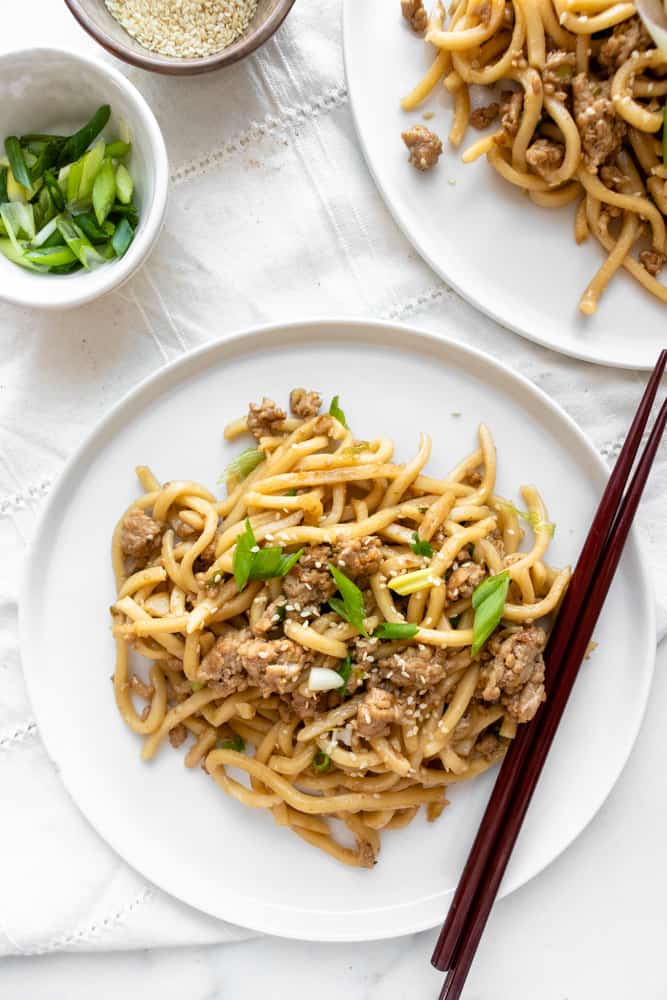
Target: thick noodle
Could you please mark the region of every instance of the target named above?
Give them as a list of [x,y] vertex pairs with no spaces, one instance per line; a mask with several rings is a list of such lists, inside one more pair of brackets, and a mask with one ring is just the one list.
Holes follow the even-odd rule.
[[[142,759],[149,762],[169,741],[175,748],[186,742],[185,767],[203,766],[223,792],[245,807],[264,810],[307,843],[349,866],[370,867],[377,859],[383,830],[400,830],[422,809],[430,822],[443,813],[448,785],[475,777],[501,758],[521,722],[531,718],[521,700],[526,691],[508,686],[493,672],[512,662],[502,651],[517,640],[532,654],[531,690],[539,692],[544,632],[532,623],[555,612],[569,580],[569,570],[552,569],[545,561],[553,530],[541,497],[533,486],[522,487],[523,512],[496,494],[496,451],[489,429],[481,425],[474,449],[445,476],[426,474],[432,439],[423,432],[413,458],[398,463],[389,437],[360,442],[333,416],[285,419],[259,440],[266,456],[246,478],[231,477],[224,500],[193,481],[170,479],[163,484],[143,465],[136,471],[144,494],[121,517],[111,539],[117,596],[111,610],[117,654],[113,688],[119,713],[131,731],[143,739]],[[507,571],[507,599],[480,654],[470,652],[476,629],[472,592],[484,579]],[[300,556],[288,574],[238,581],[235,572],[261,549],[277,549]],[[353,592],[337,594],[331,565],[342,573]],[[343,822],[356,846],[338,842],[333,819]],[[228,440],[247,432],[245,417],[227,426]],[[243,549],[250,525],[257,545]],[[386,636],[371,638],[378,626],[390,630]],[[537,49],[534,19],[527,21]],[[357,617],[349,609],[358,600]]]
[[483,155],[503,179],[527,193],[533,203],[543,208],[561,208],[578,201],[574,216],[574,239],[579,245],[591,233],[607,256],[582,293],[578,308],[585,315],[593,314],[615,274],[623,269],[658,300],[667,302],[667,288],[657,277],[667,260],[667,169],[659,138],[664,128],[667,87],[667,57],[659,51],[639,20],[634,4],[612,0],[454,0],[447,11],[436,3],[424,40],[437,52],[429,72],[401,104],[406,111],[414,112],[442,79],[453,98],[453,122],[448,139],[456,149],[477,117],[471,103],[472,86],[490,87],[490,102],[499,102],[498,85],[505,86],[500,104],[490,105],[484,124],[500,115],[502,127],[474,141],[462,153],[463,162],[470,163]]

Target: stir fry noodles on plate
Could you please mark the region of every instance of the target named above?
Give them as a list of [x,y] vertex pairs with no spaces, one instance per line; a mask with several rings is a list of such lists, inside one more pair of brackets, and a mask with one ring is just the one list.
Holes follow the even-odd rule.
[[[476,777],[501,758],[519,726],[531,720],[543,699],[545,628],[539,622],[557,609],[569,581],[569,569],[553,569],[545,559],[554,529],[536,487],[523,486],[521,508],[495,494],[496,453],[489,429],[480,425],[476,448],[448,474],[425,472],[432,440],[422,433],[416,455],[405,463],[394,460],[394,444],[387,436],[365,441],[354,436],[336,397],[324,415],[319,394],[295,388],[290,397],[292,416],[266,397],[225,430],[228,441],[250,432],[257,440],[225,470],[226,496],[220,500],[205,486],[189,481],[160,482],[146,466],[136,469],[143,493],[120,519],[111,544],[118,596],[111,609],[117,652],[114,686],[118,709],[129,728],[144,738],[142,758],[149,761],[166,741],[177,747],[187,742],[186,767],[201,765],[223,791],[247,807],[269,810],[276,822],[347,865],[371,867],[378,858],[381,832],[407,826],[422,806],[431,821],[447,806],[447,786]],[[142,673],[141,659],[151,661],[148,674]]]
[[[403,109],[412,112],[441,81],[454,98],[454,117],[448,141],[460,147],[470,127],[493,130],[464,150],[463,159],[467,164],[484,155],[500,176],[523,191],[539,206],[556,209],[576,202],[574,237],[578,244],[593,236],[607,256],[581,296],[579,309],[591,316],[614,274],[622,268],[661,302],[667,302],[667,287],[657,279],[667,259],[665,220],[667,209],[667,146],[663,147],[667,79],[667,57],[660,52],[637,15],[634,3],[594,0],[457,0],[447,9],[438,1],[428,17],[421,0],[402,0],[403,12],[412,26],[435,50],[435,58],[426,75],[403,101]],[[412,163],[423,171],[434,165],[442,149],[439,138],[420,123],[403,133]],[[485,103],[471,109],[480,92]]]

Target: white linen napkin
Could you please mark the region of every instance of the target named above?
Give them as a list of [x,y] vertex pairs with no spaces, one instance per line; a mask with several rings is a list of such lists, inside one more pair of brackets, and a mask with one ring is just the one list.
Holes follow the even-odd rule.
[[[25,551],[41,502],[71,452],[101,415],[140,379],[192,347],[254,323],[327,314],[365,315],[403,320],[482,348],[534,381],[566,409],[610,462],[615,459],[645,382],[645,375],[582,364],[528,343],[480,315],[437,278],[398,231],[372,183],[356,141],[343,75],[340,30],[340,2],[310,0],[297,4],[282,29],[257,55],[224,72],[192,79],[158,77],[122,66],[155,110],[167,140],[172,166],[172,193],[165,231],[151,260],[128,285],[97,303],[55,316],[0,306],[0,847],[0,955],[204,943],[238,939],[248,932],[195,912],[146,883],[102,842],[72,804],[43,748],[23,683],[17,635],[17,596]],[[32,0],[29,42],[22,14],[6,12],[0,47],[7,49],[29,44],[61,44],[107,58],[78,28],[61,2]],[[667,457],[663,451],[638,518],[655,575],[661,633],[667,626],[666,523]]]

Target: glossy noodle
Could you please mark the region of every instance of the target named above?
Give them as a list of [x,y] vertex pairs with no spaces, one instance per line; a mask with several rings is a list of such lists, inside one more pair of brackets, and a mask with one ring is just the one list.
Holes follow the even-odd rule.
[[501,759],[518,726],[530,720],[544,698],[542,653],[547,633],[537,623],[558,609],[570,572],[549,567],[546,558],[553,531],[543,500],[532,485],[522,488],[524,511],[496,495],[496,453],[490,431],[482,425],[472,452],[449,473],[427,471],[432,441],[423,433],[413,458],[399,462],[389,437],[355,438],[338,406],[321,416],[319,394],[296,390],[291,395],[292,416],[266,398],[226,429],[228,440],[252,432],[257,440],[227,471],[225,498],[190,480],[161,481],[145,466],[137,470],[142,493],[118,522],[111,547],[118,594],[111,610],[117,654],[113,688],[122,720],[143,740],[142,758],[149,762],[167,743],[184,748],[186,768],[203,767],[221,790],[244,807],[264,810],[306,842],[347,865],[370,867],[377,861],[383,831],[406,827],[423,807],[429,821],[442,813],[449,786],[473,778]]
[[[471,127],[494,129],[465,148],[463,160],[470,163],[482,156],[509,183],[524,191],[540,207],[558,209],[575,202],[574,231],[577,244],[593,237],[605,252],[605,260],[583,290],[578,306],[583,314],[592,315],[615,274],[623,268],[655,298],[667,303],[667,288],[658,277],[666,261],[667,157],[663,148],[667,63],[637,16],[634,4],[604,0],[455,0],[448,9],[436,2],[424,36],[437,54],[428,73],[403,102],[404,110],[413,112],[442,79],[455,98],[450,143],[458,148]],[[478,104],[480,86],[489,92],[485,105],[473,107],[472,95]],[[404,10],[416,7],[412,0],[404,0]]]

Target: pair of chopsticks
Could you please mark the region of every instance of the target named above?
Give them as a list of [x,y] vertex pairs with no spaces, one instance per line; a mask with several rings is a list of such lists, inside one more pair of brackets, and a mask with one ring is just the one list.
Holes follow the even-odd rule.
[[617,567],[667,421],[667,398],[663,404],[626,492],[626,488],[667,362],[667,350],[662,351],[599,505],[545,651],[545,685],[548,698],[531,723],[520,727],[504,760],[431,960],[436,969],[449,972],[439,1000],[457,1000],[460,996],[514,846]]

